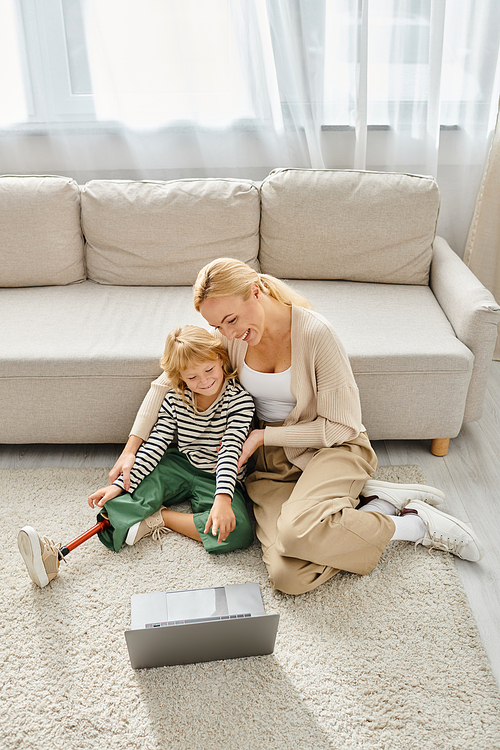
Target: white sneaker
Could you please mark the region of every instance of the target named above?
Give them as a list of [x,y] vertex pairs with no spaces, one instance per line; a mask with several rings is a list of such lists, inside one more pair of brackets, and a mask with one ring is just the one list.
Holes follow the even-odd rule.
[[412,501],[417,500],[433,506],[437,506],[442,504],[445,498],[445,494],[438,489],[424,485],[418,484],[403,484],[387,482],[370,478],[366,483],[361,494],[363,497],[376,496],[392,504],[399,512]]
[[483,557],[479,543],[471,529],[463,522],[419,500],[413,500],[403,512],[403,515],[411,511],[416,512],[426,527],[426,535],[416,543],[432,549],[437,549],[451,553],[466,561],[477,562]]
[[34,583],[38,586],[42,588],[46,586],[57,576],[59,568],[60,560],[65,560],[58,547],[52,540],[45,536],[40,536],[32,526],[25,526],[19,531],[18,538],[18,546],[27,568],[29,574]]

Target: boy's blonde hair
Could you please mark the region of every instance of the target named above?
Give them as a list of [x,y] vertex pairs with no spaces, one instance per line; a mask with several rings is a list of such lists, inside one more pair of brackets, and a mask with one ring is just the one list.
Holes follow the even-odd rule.
[[199,312],[201,304],[207,299],[231,296],[239,296],[246,300],[251,296],[253,283],[257,285],[261,292],[288,306],[292,304],[309,309],[313,309],[311,303],[292,289],[289,285],[271,275],[258,273],[245,263],[231,258],[218,258],[203,267],[200,271],[193,288],[193,298],[195,309]]
[[184,395],[186,386],[180,374],[191,366],[206,361],[212,361],[221,360],[225,379],[235,378],[236,373],[231,367],[228,354],[221,341],[206,330],[198,326],[186,325],[176,328],[168,334],[163,357],[160,361],[161,366],[167,375],[172,386],[176,391]]

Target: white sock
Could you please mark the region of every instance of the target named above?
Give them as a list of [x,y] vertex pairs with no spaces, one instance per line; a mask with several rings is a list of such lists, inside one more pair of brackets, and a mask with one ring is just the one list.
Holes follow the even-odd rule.
[[375,498],[359,509],[359,510],[364,511],[373,511],[381,513],[385,515],[396,516],[396,507],[389,502],[379,498]]
[[417,542],[425,536],[426,528],[425,524],[419,516],[415,514],[409,514],[402,516],[397,516],[392,519],[394,521],[396,528],[392,540],[396,541],[400,540],[405,541]]

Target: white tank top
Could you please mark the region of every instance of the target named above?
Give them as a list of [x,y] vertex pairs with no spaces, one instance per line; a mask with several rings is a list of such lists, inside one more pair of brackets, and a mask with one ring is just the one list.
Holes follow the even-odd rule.
[[291,367],[284,372],[274,373],[264,373],[253,370],[244,361],[239,376],[240,384],[250,393],[254,399],[258,418],[267,422],[280,422],[284,420],[296,404],[296,400],[291,391]]

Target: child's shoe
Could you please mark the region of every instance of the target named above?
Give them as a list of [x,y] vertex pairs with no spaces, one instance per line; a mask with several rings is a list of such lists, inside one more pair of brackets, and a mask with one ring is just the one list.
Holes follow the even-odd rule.
[[64,559],[57,546],[52,540],[47,537],[42,537],[30,526],[25,526],[20,531],[18,535],[18,547],[27,567],[28,573],[35,584],[40,587],[45,587],[57,576],[59,567],[60,560]]
[[171,530],[166,527],[163,518],[161,509],[144,520],[133,525],[128,532],[125,541],[128,545],[133,545],[146,536],[151,536],[156,541],[161,540],[162,534],[169,533]]

